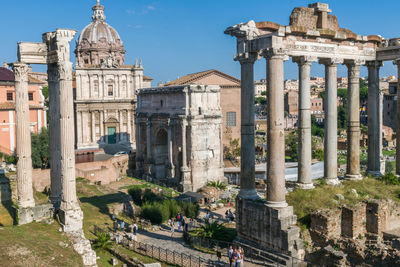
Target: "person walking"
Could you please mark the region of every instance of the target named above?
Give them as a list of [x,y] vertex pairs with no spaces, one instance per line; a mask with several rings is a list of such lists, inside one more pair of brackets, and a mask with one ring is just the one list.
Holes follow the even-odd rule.
[[175,229],[174,223],[174,219],[172,219],[171,222],[171,238],[173,236]]
[[136,236],[138,229],[138,225],[137,227],[136,223],[134,223],[133,228],[133,234]]
[[228,253],[229,262],[229,266],[232,267],[233,263],[233,255],[234,251],[232,247],[233,246],[229,246]]
[[239,249],[237,249],[236,252],[234,259],[235,259],[235,263],[234,267],[241,267],[242,257]]
[[124,231],[125,223],[122,219],[120,223],[121,231]]
[[240,261],[241,259],[240,263],[240,267],[244,267],[244,251],[242,247],[240,245],[239,248],[239,252],[241,257]]
[[118,221],[116,220],[114,220],[113,223],[114,232],[117,232],[118,228]]

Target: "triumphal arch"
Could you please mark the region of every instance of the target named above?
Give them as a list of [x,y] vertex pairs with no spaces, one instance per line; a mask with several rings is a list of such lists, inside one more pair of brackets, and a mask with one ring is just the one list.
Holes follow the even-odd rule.
[[[400,62],[400,41],[396,39],[384,40],[378,35],[361,36],[347,29],[340,28],[337,17],[331,14],[327,3],[315,3],[304,7],[297,7],[291,12],[289,25],[280,25],[270,21],[241,23],[227,28],[224,33],[236,37],[237,43],[237,52],[233,59],[241,64],[241,88],[242,92],[241,105],[242,113],[241,138],[241,188],[237,200],[237,228],[240,239],[247,242],[289,253],[293,256],[301,258],[304,253],[292,207],[286,203],[285,172],[284,106],[284,61],[290,59],[299,65],[299,118],[298,129],[299,137],[298,187],[305,189],[313,188],[311,177],[311,157],[310,68],[313,63],[323,64],[325,68],[325,81],[324,166],[324,177],[327,183],[335,185],[340,183],[337,172],[337,66],[342,63],[348,68],[348,86],[347,167],[345,179],[362,179],[360,171],[360,162],[359,75],[361,66],[368,67],[368,172],[375,175],[383,174],[382,153],[382,93],[379,89],[379,70],[384,60],[394,60],[395,65]],[[256,60],[264,58],[266,62],[267,90],[267,194],[265,202],[260,200],[255,189],[254,112],[254,80],[253,67]],[[397,170],[400,175],[400,151],[398,146],[397,153]],[[400,105],[398,105],[397,119],[400,119]],[[400,132],[400,123],[396,124]]]

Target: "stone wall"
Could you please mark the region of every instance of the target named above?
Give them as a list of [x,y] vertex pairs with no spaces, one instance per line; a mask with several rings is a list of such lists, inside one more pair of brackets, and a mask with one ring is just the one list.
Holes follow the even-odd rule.
[[317,245],[324,246],[335,240],[342,238],[346,238],[355,239],[367,236],[368,239],[379,240],[383,237],[383,232],[392,230],[400,227],[400,205],[390,200],[371,200],[366,203],[360,203],[355,206],[342,206],[341,209],[327,209],[314,211],[311,215],[311,223],[310,232],[313,242]]
[[[126,174],[128,169],[129,155],[122,155],[117,157],[113,157],[107,160],[103,161],[97,161],[84,163],[80,163],[76,164],[76,177],[82,177],[88,180],[92,183],[100,182],[103,184],[108,184],[115,181],[120,177]],[[34,169],[32,172],[32,178],[33,186],[36,191],[42,192],[46,187],[50,188],[50,169]]]

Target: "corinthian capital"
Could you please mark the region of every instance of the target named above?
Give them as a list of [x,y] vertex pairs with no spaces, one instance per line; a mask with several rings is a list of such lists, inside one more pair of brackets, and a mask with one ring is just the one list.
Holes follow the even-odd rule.
[[17,62],[12,64],[11,65],[14,73],[15,79],[15,81],[20,82],[27,82],[28,80],[28,75],[29,69],[28,65],[24,63]]
[[64,62],[59,62],[57,63],[58,67],[59,79],[62,80],[72,80],[72,62],[66,61],[62,61]]
[[282,48],[267,48],[269,49],[265,49],[262,54],[267,60],[272,59],[277,59],[288,60],[289,58],[287,54],[287,50]]
[[299,66],[304,65],[306,64],[311,65],[312,63],[317,61],[317,57],[311,56],[298,56],[296,57],[292,57],[292,60],[295,64],[296,62]]
[[256,53],[243,53],[239,55],[236,55],[234,59],[235,61],[239,61],[241,64],[245,63],[249,63],[253,64],[258,58],[258,54]]
[[332,66],[340,64],[343,64],[344,60],[342,58],[338,58],[335,57],[331,58],[323,58],[319,60],[319,63],[324,65],[327,66]]

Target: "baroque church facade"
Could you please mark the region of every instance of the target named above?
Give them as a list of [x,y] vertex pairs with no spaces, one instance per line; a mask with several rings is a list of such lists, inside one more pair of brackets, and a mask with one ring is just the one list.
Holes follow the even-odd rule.
[[77,41],[75,52],[76,56],[75,77],[76,82],[74,99],[76,122],[76,150],[88,150],[102,148],[107,152],[114,153],[121,150],[133,150],[136,146],[134,116],[136,108],[138,90],[145,87],[151,87],[151,79],[144,76],[142,62],[131,65],[125,65],[125,50],[118,32],[105,21],[104,7],[99,0],[93,8],[92,22],[83,29]]

